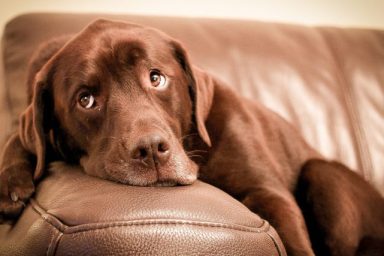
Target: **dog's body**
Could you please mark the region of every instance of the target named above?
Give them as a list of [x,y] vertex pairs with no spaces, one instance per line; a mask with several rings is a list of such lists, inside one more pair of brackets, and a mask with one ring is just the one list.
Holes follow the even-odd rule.
[[252,210],[271,222],[281,236],[289,255],[313,255],[313,250],[322,255],[351,255],[376,251],[380,256],[384,248],[380,246],[384,239],[384,200],[368,183],[342,165],[317,159],[322,159],[285,120],[258,103],[244,99],[230,89],[200,70],[190,65],[187,55],[179,43],[159,31],[130,24],[100,20],[90,25],[78,35],[70,39],[63,38],[50,42],[35,57],[31,65],[28,81],[30,88],[30,105],[20,119],[20,131],[11,138],[5,148],[0,171],[0,214],[6,217],[13,217],[19,214],[25,201],[33,194],[33,181],[41,178],[46,163],[55,159],[61,159],[80,164],[87,174],[123,183],[146,186],[159,185],[191,184],[198,176],[203,180],[223,189],[241,201]]

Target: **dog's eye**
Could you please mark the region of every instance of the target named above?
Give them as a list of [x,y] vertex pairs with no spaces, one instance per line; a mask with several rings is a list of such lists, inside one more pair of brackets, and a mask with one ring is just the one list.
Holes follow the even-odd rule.
[[150,79],[152,86],[160,89],[165,87],[166,85],[166,77],[158,71],[156,70],[152,70],[150,73]]
[[94,96],[90,93],[85,93],[80,95],[79,99],[78,103],[79,101],[80,106],[86,109],[88,109],[92,108],[95,104],[95,100]]

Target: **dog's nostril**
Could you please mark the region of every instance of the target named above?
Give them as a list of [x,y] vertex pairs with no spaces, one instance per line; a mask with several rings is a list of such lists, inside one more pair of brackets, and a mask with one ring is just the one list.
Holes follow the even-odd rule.
[[132,159],[139,163],[144,164],[152,168],[156,165],[163,165],[169,161],[171,153],[171,147],[169,143],[162,136],[155,134],[150,134],[152,135],[143,136],[136,142],[136,146],[132,149],[131,154]]
[[137,148],[133,153],[132,156],[134,159],[145,159],[148,155],[148,150],[142,147]]
[[166,153],[169,149],[169,145],[166,143],[159,143],[158,148],[158,152],[162,153]]
[[148,154],[147,150],[143,148],[141,149],[139,149],[139,157],[142,158],[146,158]]

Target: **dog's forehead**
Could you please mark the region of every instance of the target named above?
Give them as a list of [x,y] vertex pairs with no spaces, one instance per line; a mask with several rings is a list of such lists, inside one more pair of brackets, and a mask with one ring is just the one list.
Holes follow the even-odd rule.
[[129,76],[135,78],[139,70],[155,68],[170,74],[175,74],[175,67],[178,63],[174,53],[173,39],[161,31],[148,27],[133,24],[103,20],[99,20],[90,24],[66,44],[59,52],[50,63],[50,66],[54,67],[55,79],[56,83],[66,84],[62,88],[76,87],[81,84],[97,84],[101,81],[125,79]]
[[133,65],[137,59],[146,57],[159,60],[166,61],[171,59],[172,50],[171,43],[173,39],[161,31],[151,28],[129,23],[104,20],[97,20],[89,25],[70,41],[62,50],[57,59],[65,59],[65,63],[71,62],[74,66],[79,63],[95,66],[93,62],[96,60],[104,64],[111,63],[115,60],[120,59],[126,61],[130,61]]
[[100,47],[110,47],[112,48],[119,45],[133,43],[141,43],[142,46],[149,50],[153,47],[166,47],[168,43],[172,40],[168,35],[156,29],[135,24],[116,21],[102,20],[97,20],[89,25],[82,31],[78,35],[72,42],[74,44],[84,44],[88,45],[87,49],[91,50]]

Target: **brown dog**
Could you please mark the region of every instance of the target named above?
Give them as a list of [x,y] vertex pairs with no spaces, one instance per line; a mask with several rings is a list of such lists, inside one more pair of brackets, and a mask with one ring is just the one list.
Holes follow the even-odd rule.
[[20,130],[7,143],[0,168],[0,214],[5,218],[16,217],[34,190],[34,182],[41,178],[48,162],[59,159],[80,164],[87,174],[123,183],[140,186],[191,184],[198,177],[214,185],[228,192],[271,223],[277,230],[285,245],[289,255],[313,255],[315,250],[319,255],[351,255],[377,252],[380,256],[384,239],[384,200],[369,184],[341,164],[317,160],[322,157],[309,147],[297,132],[283,119],[261,105],[243,98],[205,73],[190,64],[186,53],[180,44],[166,35],[154,29],[118,22],[98,20],[69,40],[62,38],[45,45],[34,58],[29,72],[30,104],[20,118]]

